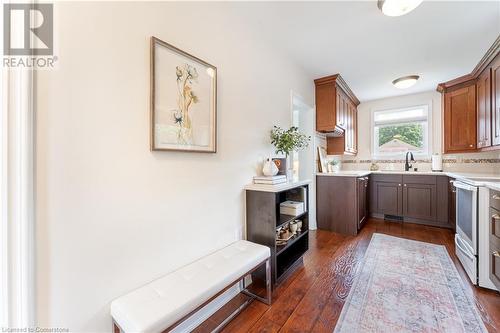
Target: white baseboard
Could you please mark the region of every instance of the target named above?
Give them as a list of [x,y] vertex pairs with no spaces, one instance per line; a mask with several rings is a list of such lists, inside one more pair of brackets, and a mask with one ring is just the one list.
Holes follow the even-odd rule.
[[212,315],[233,298],[240,292],[240,286],[241,285],[237,284],[229,289],[203,308],[189,318],[178,326],[171,332],[178,333],[190,332],[193,330]]

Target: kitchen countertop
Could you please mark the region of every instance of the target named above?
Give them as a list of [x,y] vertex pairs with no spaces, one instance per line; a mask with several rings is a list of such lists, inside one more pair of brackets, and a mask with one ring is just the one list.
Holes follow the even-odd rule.
[[331,173],[317,173],[317,176],[358,177],[363,177],[372,174],[391,174],[414,175],[423,175],[446,176],[462,180],[474,186],[484,186],[494,190],[500,191],[500,174],[469,173],[453,172],[412,171],[397,171],[395,170],[379,171],[353,170],[347,171],[348,170]]

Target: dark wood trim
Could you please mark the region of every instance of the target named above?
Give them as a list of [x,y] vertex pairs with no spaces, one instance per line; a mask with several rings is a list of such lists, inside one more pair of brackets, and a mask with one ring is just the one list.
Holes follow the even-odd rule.
[[477,80],[477,77],[473,77],[470,73],[460,77],[443,83],[438,84],[437,88],[436,90],[441,93],[451,92],[452,91],[457,90],[461,88],[470,86],[476,84]]
[[359,99],[358,99],[342,77],[338,74],[334,74],[329,76],[317,79],[314,80],[315,86],[319,85],[331,83],[336,83],[343,91],[352,101],[357,107],[360,103]]
[[494,59],[498,55],[500,51],[500,34],[495,41],[472,71],[471,73],[462,76],[458,78],[441,83],[438,84],[436,90],[441,93],[449,92],[450,91],[475,84],[479,76],[482,72]]

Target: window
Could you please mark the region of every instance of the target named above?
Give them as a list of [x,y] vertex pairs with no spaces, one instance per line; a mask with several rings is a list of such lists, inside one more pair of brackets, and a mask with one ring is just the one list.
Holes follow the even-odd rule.
[[429,135],[429,109],[428,105],[423,105],[407,108],[378,111],[374,111],[372,117],[373,138],[372,139],[372,152],[375,157],[400,157],[407,152],[411,152],[416,155],[423,157],[429,156],[429,144],[430,140]]

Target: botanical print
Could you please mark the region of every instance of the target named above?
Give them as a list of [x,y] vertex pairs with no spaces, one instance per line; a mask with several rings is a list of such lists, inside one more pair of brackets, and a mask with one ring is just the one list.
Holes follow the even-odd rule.
[[152,138],[152,150],[170,150],[208,152],[215,152],[216,148],[216,68],[176,48],[153,37],[152,42]]
[[178,144],[191,144],[193,135],[191,118],[189,114],[190,105],[199,101],[192,87],[193,82],[197,82],[198,74],[196,68],[185,63],[183,66],[176,66],[176,72],[178,92],[178,96],[177,100],[178,108],[173,115],[175,123],[179,125],[178,134]]

